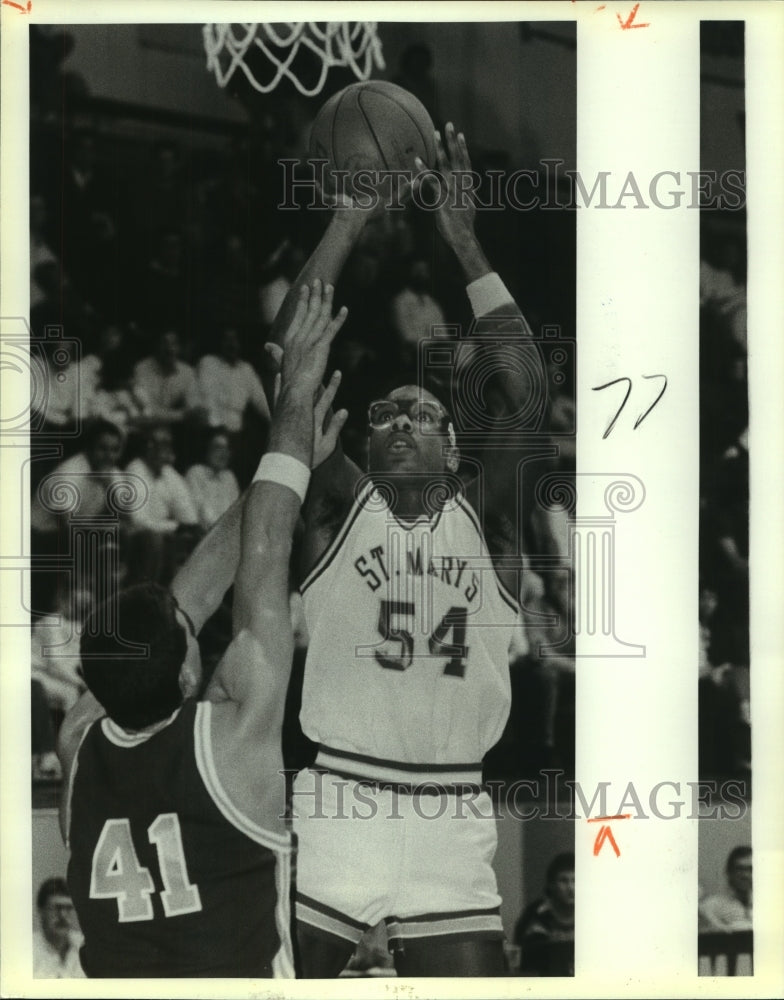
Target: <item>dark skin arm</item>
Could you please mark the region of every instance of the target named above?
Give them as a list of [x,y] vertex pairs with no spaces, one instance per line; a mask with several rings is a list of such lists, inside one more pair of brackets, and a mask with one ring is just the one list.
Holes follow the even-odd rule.
[[[544,385],[544,364],[531,329],[511,295],[475,321],[470,332],[471,343],[482,352],[483,370],[493,370],[485,387],[484,400],[491,424],[505,421],[527,408],[530,395]],[[437,166],[449,190],[449,196],[436,214],[437,228],[457,258],[467,285],[491,273],[492,269],[476,236],[475,227],[476,208],[471,196],[461,188],[459,173],[472,170],[464,135],[447,123],[444,140],[436,133]],[[515,554],[517,548],[514,527],[518,522],[518,464],[522,454],[515,441],[522,428],[514,425],[509,428],[509,444],[485,446],[480,454],[481,470],[467,485],[467,496],[483,520],[488,543],[493,555]],[[516,573],[503,573],[504,581],[514,594],[517,589]],[[521,360],[519,364],[509,365],[509,351]],[[416,165],[423,171],[425,164],[419,159]]]
[[[307,497],[302,510],[304,529],[300,550],[298,576],[301,580],[329,546],[352,502],[355,484],[362,475],[361,471],[344,453],[338,440],[333,451],[314,468]],[[286,296],[273,325],[271,339],[272,345],[280,345],[296,305],[298,287],[318,280],[325,286],[336,283],[349,256],[374,213],[348,204],[343,204],[334,211],[326,231]],[[279,365],[281,354],[272,348],[273,365]]]
[[[521,411],[531,390],[530,381],[524,380],[503,361],[511,339],[517,350],[527,353],[527,369],[534,372],[544,370],[537,345],[530,343],[531,331],[512,297],[496,306],[476,323],[471,334],[484,352],[497,351],[500,360],[486,395],[489,416],[500,419]],[[361,471],[347,458],[338,444],[331,456],[314,471],[303,512],[305,526],[298,576],[302,579],[328,548],[349,509]],[[438,229],[455,254],[467,285],[493,272],[476,236],[474,225],[476,210],[472,199],[458,196],[460,185],[456,172],[471,170],[465,139],[449,124],[446,131],[446,146],[436,133],[438,168],[450,189],[450,196],[436,214]],[[468,497],[482,514],[505,528],[492,534],[507,537],[506,524],[516,521],[517,451],[497,448],[482,454],[482,474],[468,485]],[[374,212],[344,205],[335,211],[325,234],[296,281],[300,284],[320,277],[325,282],[336,282],[349,255]],[[292,307],[292,292],[288,294],[273,327],[272,340],[278,342]],[[422,171],[426,165],[419,159],[415,165]],[[501,345],[493,334],[504,334]]]

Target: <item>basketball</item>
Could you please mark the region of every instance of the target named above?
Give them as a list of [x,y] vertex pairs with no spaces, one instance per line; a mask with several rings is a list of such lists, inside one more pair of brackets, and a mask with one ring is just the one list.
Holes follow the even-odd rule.
[[418,156],[431,168],[435,163],[434,125],[426,108],[415,96],[400,86],[381,80],[371,80],[350,85],[332,96],[321,108],[313,124],[310,140],[310,159],[328,160],[323,186],[328,193],[335,193],[335,179],[330,176],[331,171],[348,171],[349,184],[339,186],[348,193],[351,189],[350,181],[358,170],[384,171],[399,170],[415,170],[414,159]]

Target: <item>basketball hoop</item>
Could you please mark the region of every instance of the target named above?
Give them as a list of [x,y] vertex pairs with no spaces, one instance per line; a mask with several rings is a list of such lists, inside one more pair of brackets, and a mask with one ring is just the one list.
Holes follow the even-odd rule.
[[[377,22],[302,22],[298,23],[222,24],[205,24],[202,29],[208,70],[213,72],[220,87],[224,89],[238,68],[242,71],[250,84],[258,91],[265,94],[274,90],[285,76],[303,96],[313,96],[322,90],[329,70],[335,67],[349,67],[360,81],[368,79],[374,66],[379,69],[385,68],[380,40],[377,35]],[[321,62],[318,80],[310,85],[299,78],[294,63],[301,49],[309,50]],[[271,79],[267,82],[258,79],[248,62],[250,55],[261,52],[273,67]]]

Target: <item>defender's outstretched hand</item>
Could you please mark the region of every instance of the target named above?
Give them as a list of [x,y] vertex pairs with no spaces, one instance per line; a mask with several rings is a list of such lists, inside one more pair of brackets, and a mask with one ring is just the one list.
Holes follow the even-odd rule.
[[331,407],[342,377],[340,371],[334,371],[326,387],[320,393],[314,407],[314,427],[312,469],[316,468],[330,456],[335,449],[339,436],[348,417],[348,410],[344,409],[333,411]]
[[[313,443],[311,468],[315,469],[331,455],[335,448],[340,433],[348,417],[348,412],[345,408],[334,412],[331,407],[341,381],[341,372],[335,371],[324,388],[317,384],[313,412]],[[325,365],[330,343],[346,318],[347,312],[344,308],[329,322],[332,292],[331,286],[326,286],[320,306],[321,282],[314,282],[314,292],[304,285],[301,290],[294,316],[284,342],[288,349],[291,345],[291,338],[304,337],[309,315],[316,318],[310,332],[314,335],[318,326],[326,322],[323,332],[323,342],[327,344],[322,364],[318,357],[309,360]],[[275,372],[274,385],[273,412],[277,405],[281,392],[285,352],[281,346],[270,342],[265,345],[270,367]],[[299,360],[290,358],[286,366],[288,378],[296,377],[295,370],[301,361],[302,350],[298,350]],[[307,388],[311,375],[301,384]]]
[[309,288],[306,284],[301,287],[294,315],[284,337],[281,371],[281,395],[293,392],[315,394],[324,375],[330,346],[347,315],[347,310],[344,306],[332,319],[333,286],[328,285],[322,290],[322,282],[317,278]]

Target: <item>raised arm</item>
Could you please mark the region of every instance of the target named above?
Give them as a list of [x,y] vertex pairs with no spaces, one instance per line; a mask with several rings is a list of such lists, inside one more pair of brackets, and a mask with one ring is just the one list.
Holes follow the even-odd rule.
[[[438,230],[454,253],[463,272],[470,302],[476,319],[495,321],[474,325],[474,334],[480,336],[493,330],[516,332],[520,330],[520,343],[525,344],[526,338],[532,337],[532,332],[519,307],[487,259],[475,232],[476,207],[472,194],[460,177],[472,171],[470,158],[463,132],[456,132],[450,121],[445,128],[445,144],[439,132],[435,133],[438,170],[448,187],[449,196],[435,214]],[[519,405],[521,388],[513,380],[501,378],[501,384],[510,404]],[[415,164],[422,172],[418,183],[426,183],[427,173],[425,165],[418,157]]]
[[[343,451],[336,435],[330,453],[320,456],[321,460],[314,468],[309,491],[302,511],[305,527],[300,554],[299,577],[303,578],[330,543],[343,512],[347,511],[353,497],[354,486],[362,473]],[[297,304],[298,288],[317,279],[324,284],[336,284],[349,257],[365,227],[384,207],[380,200],[375,209],[364,209],[344,202],[334,209],[327,229],[284,300],[273,325],[270,339],[273,345],[282,346],[284,335]],[[271,351],[273,362],[279,361],[279,352]],[[326,414],[326,422],[331,421],[331,414]]]
[[292,642],[289,606],[289,564],[293,532],[307,485],[313,448],[314,401],[326,366],[330,343],[346,317],[345,309],[331,320],[332,288],[327,286],[322,296],[320,281],[299,289],[297,305],[285,337],[280,391],[271,424],[269,449],[246,496],[242,517],[239,564],[235,584],[233,619],[234,638],[208,689],[208,699],[233,702],[237,706],[236,739],[252,738],[278,742],[292,655]]
[[[462,175],[471,172],[471,163],[464,135],[456,132],[452,123],[447,123],[444,140],[435,132],[438,169],[449,189],[449,196],[435,214],[439,231],[454,253],[462,270],[475,321],[471,329],[471,349],[497,355],[497,364],[490,364],[490,358],[483,362],[483,370],[492,372],[484,398],[488,416],[499,421],[526,410],[530,394],[541,391],[545,384],[543,359],[532,332],[519,307],[487,259],[475,232],[476,205]],[[509,460],[509,452],[493,457],[484,462],[485,499],[496,507],[507,498],[514,504],[515,462]],[[422,171],[416,183],[427,183],[425,164],[418,158],[417,166]],[[510,346],[520,358],[517,364],[509,364]],[[522,430],[533,431],[535,427],[512,427],[509,432],[515,436]]]
[[235,578],[239,561],[240,545],[240,529],[244,496],[235,501],[203,538],[177,573],[171,585],[171,589],[180,606],[188,613],[198,634],[206,622],[216,611]]
[[282,345],[299,302],[300,290],[303,285],[312,285],[315,280],[319,280],[323,287],[336,285],[345,264],[370,218],[371,212],[343,204],[334,210],[326,231],[289,290],[278,312],[272,327],[270,338],[272,342]]

